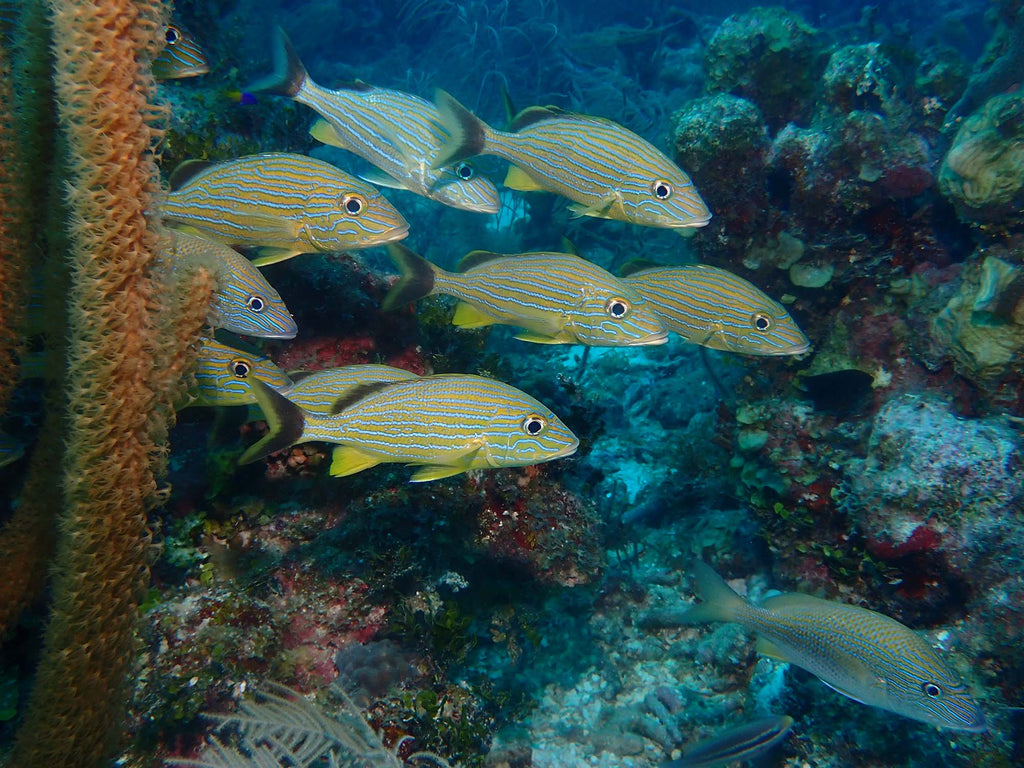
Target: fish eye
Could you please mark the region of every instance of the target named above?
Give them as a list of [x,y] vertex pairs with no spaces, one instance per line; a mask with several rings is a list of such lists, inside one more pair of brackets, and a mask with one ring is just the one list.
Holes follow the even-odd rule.
[[167,25],[165,32],[165,40],[168,45],[175,45],[180,39],[181,35],[179,29],[172,25]]
[[665,180],[658,179],[651,186],[651,190],[655,197],[660,200],[668,199],[672,195],[673,189],[671,183]]
[[464,180],[470,180],[474,175],[474,169],[468,163],[462,162],[464,163],[459,163],[455,170],[459,177]]
[[618,319],[625,317],[630,311],[630,303],[625,299],[617,297],[613,297],[606,302],[605,311],[610,317]]
[[251,370],[251,366],[248,360],[238,358],[232,360],[229,365],[229,370],[236,378],[243,379],[247,378]]
[[359,195],[345,195],[341,201],[342,206],[347,213],[353,216],[357,216],[361,213],[365,206],[365,202]]
[[535,436],[541,433],[546,428],[546,420],[542,417],[536,414],[532,414],[525,418],[522,424],[522,428],[527,434]]
[[260,296],[252,295],[248,297],[246,304],[247,308],[254,312],[259,313],[265,309],[265,302]]
[[769,330],[772,326],[772,319],[768,315],[757,313],[752,316],[752,322],[755,329],[762,332]]
[[937,698],[942,694],[942,690],[937,684],[929,682],[922,683],[922,690],[929,698]]

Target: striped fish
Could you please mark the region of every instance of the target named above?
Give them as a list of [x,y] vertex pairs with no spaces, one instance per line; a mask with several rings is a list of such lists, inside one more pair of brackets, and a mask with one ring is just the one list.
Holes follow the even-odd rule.
[[449,165],[479,154],[497,155],[513,163],[504,182],[507,187],[523,191],[551,191],[576,201],[570,208],[577,216],[589,216],[627,221],[646,226],[678,229],[705,226],[712,216],[688,175],[650,143],[612,120],[563,111],[555,107],[531,107],[520,113],[512,123],[513,133],[492,129],[444,91],[438,91],[437,104],[441,120],[451,135],[434,164]]
[[383,309],[390,310],[431,294],[448,294],[460,299],[453,321],[456,326],[470,328],[499,324],[515,325],[527,329],[515,337],[527,341],[550,344],[578,343],[594,346],[633,346],[659,344],[666,342],[667,333],[650,307],[636,291],[603,269],[573,254],[540,252],[515,255],[503,255],[482,251],[471,252],[461,261],[459,274],[445,271],[404,247],[393,245],[387,250],[402,274],[383,301]]
[[285,388],[292,384],[290,378],[267,357],[235,348],[211,338],[202,338],[197,362],[194,373],[196,388],[190,394],[189,400],[181,406],[223,406],[248,405],[256,402],[246,382],[257,376],[272,387]]
[[341,444],[334,451],[330,474],[343,477],[382,463],[402,462],[422,467],[410,477],[416,483],[457,475],[470,469],[532,465],[575,453],[579,440],[547,407],[525,393],[501,382],[473,375],[439,375],[360,387],[335,405],[332,416],[306,411],[258,380],[249,382],[255,396],[267,417],[270,433],[243,453],[240,464],[251,462],[298,443],[316,440]]
[[204,168],[168,195],[161,208],[164,221],[174,226],[192,228],[203,236],[230,245],[261,247],[261,257],[252,262],[259,266],[274,263],[302,253],[331,252],[370,247],[403,238],[408,234],[408,224],[398,211],[372,186],[325,162],[302,155],[285,153],[264,153],[231,160]]
[[725,270],[705,265],[641,268],[634,272],[628,263],[621,273],[624,282],[643,296],[668,330],[675,332],[688,341],[713,349],[759,356],[795,355],[807,352],[810,342],[783,306],[770,298],[751,283]]
[[794,721],[791,716],[769,716],[750,721],[728,729],[688,747],[681,758],[661,764],[660,768],[714,768],[754,759],[764,754],[782,740],[789,731]]
[[758,633],[758,652],[805,668],[835,690],[855,700],[943,728],[979,732],[987,729],[983,713],[963,682],[932,647],[911,629],[884,615],[856,606],[828,601],[797,593],[784,594],[767,599],[760,607],[752,605],[737,594],[706,563],[698,562],[693,570],[697,592],[705,602],[685,612],[683,622],[693,624],[715,621],[735,622]]
[[297,335],[297,325],[278,293],[250,261],[228,246],[178,231],[172,231],[168,254],[172,260],[172,268],[176,273],[179,262],[208,269],[215,278],[217,286],[209,322],[212,327],[221,328],[236,333],[263,338],[290,339]]
[[205,54],[192,35],[181,26],[173,23],[165,25],[164,32],[165,46],[159,55],[152,61],[152,75],[159,80],[178,79],[192,77],[208,73],[209,67]]
[[295,405],[305,410],[319,414],[330,414],[334,405],[356,388],[376,383],[392,382],[418,378],[418,375],[406,370],[385,365],[373,364],[358,364],[309,372],[291,372],[290,376],[294,382],[291,386],[278,390]]
[[283,30],[278,27],[275,50],[275,73],[246,89],[251,92],[268,92],[286,96],[313,109],[321,116],[310,132],[319,141],[358,154],[383,172],[362,176],[377,185],[404,189],[458,209],[494,214],[501,208],[495,184],[476,172],[472,165],[464,161],[434,168],[433,163],[448,135],[433,104],[409,93],[372,86],[358,81],[334,90],[321,87],[311,79]]

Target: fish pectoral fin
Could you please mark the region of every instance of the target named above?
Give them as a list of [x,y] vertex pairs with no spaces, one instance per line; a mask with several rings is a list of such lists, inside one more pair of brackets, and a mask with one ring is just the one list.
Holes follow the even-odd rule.
[[761,655],[780,661],[790,663],[790,659],[786,653],[774,643],[770,640],[760,635],[756,641],[756,652]]
[[532,178],[523,169],[513,165],[508,170],[503,183],[505,187],[519,191],[549,191]]
[[542,334],[537,332],[527,330],[519,333],[514,336],[515,339],[533,343],[544,344],[564,344],[577,343],[576,340],[563,335],[554,336]]
[[848,690],[836,684],[820,678],[819,679],[827,686],[839,693],[853,700],[866,705],[871,705],[870,702],[864,700],[866,697],[855,695]]
[[686,239],[693,238],[697,232],[697,228],[691,227],[686,227],[684,228],[676,228],[676,232],[682,237]]
[[347,145],[341,137],[334,126],[329,123],[326,119],[321,118],[316,120],[310,129],[309,134],[315,139],[321,143],[340,148],[347,149]]
[[402,181],[378,169],[373,169],[357,174],[361,179],[377,186],[394,189],[409,189],[408,185]]
[[424,482],[449,477],[460,474],[478,465],[476,461],[483,445],[476,445],[464,452],[451,458],[450,462],[446,464],[430,464],[422,466],[410,477],[410,482]]
[[351,475],[380,464],[381,459],[348,445],[341,445],[333,449],[332,460],[329,472],[330,476],[339,477]]
[[251,261],[254,266],[261,267],[287,260],[303,253],[303,251],[289,248],[265,246],[259,248],[259,256]]
[[[590,205],[586,205],[581,203],[575,203],[569,206],[569,210],[573,213],[574,217],[581,217],[588,216],[600,218],[615,219],[626,219],[618,195],[613,193],[601,199]],[[616,216],[616,206],[620,215]]]
[[493,325],[496,321],[471,304],[460,301],[456,307],[455,313],[453,317],[452,324],[461,328],[478,328]]

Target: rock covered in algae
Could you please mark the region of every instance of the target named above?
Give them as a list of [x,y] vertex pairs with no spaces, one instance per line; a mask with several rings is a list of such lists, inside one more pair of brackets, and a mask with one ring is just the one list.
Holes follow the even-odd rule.
[[1013,93],[993,97],[979,110],[968,117],[960,128],[940,170],[939,185],[943,193],[952,200],[963,217],[983,221],[992,221],[1019,216],[1024,208],[1024,95]]
[[875,112],[889,119],[908,113],[908,106],[901,97],[901,86],[897,70],[878,42],[845,46],[834,51],[830,57],[822,78],[824,102],[827,106],[844,114],[857,110]]

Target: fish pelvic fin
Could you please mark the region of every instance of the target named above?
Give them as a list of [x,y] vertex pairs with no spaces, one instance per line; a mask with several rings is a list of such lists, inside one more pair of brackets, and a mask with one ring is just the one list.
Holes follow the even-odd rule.
[[438,89],[435,95],[435,102],[442,123],[449,134],[449,138],[441,148],[431,167],[438,169],[483,153],[486,148],[489,126],[444,90]]
[[237,462],[241,465],[249,464],[302,441],[305,424],[305,414],[303,410],[261,380],[251,377],[248,382],[251,391],[262,410],[269,428],[268,434],[247,449]]
[[701,624],[711,622],[735,622],[746,606],[746,601],[738,594],[708,565],[702,561],[696,560],[691,569],[691,575],[694,580],[694,589],[703,602],[689,609],[681,618],[685,624]]
[[277,26],[275,31],[273,44],[274,60],[274,68],[272,73],[249,85],[244,91],[251,93],[270,93],[294,98],[301,90],[308,77],[306,69],[285,32],[281,27]]
[[403,306],[429,295],[433,292],[437,268],[433,264],[404,245],[392,243],[387,246],[388,254],[399,270],[401,274],[382,302],[382,309],[387,312]]

